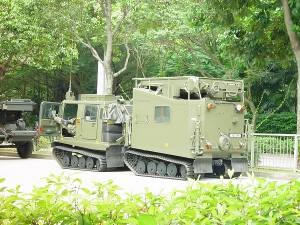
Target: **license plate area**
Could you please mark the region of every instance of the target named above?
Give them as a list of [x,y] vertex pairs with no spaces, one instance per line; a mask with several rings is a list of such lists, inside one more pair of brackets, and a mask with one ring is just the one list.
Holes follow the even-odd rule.
[[229,136],[231,138],[242,138],[242,134],[238,133],[230,133]]

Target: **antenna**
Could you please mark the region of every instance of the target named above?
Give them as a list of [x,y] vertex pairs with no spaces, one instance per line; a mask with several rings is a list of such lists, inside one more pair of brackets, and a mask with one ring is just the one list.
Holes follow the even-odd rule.
[[72,68],[71,68],[69,76],[69,87],[68,92],[72,92],[72,73],[71,72]]

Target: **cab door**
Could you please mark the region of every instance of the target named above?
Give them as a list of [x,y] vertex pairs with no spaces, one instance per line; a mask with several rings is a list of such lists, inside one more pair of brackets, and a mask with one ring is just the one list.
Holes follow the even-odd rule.
[[60,114],[60,108],[61,104],[57,102],[42,102],[40,106],[39,119],[39,135],[44,136],[56,136],[60,135],[61,131],[60,125],[55,122],[53,118],[53,114],[58,115]]
[[97,140],[98,126],[97,120],[100,118],[96,115],[98,115],[98,106],[96,105],[86,105],[85,108],[84,113],[84,117],[81,121],[81,128],[82,138],[88,140]]

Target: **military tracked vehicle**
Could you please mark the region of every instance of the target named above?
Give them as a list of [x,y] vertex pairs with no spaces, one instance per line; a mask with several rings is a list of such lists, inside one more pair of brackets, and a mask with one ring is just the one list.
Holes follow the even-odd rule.
[[40,112],[40,131],[42,135],[52,135],[57,136],[57,140],[52,143],[54,157],[62,168],[66,168],[99,171],[104,171],[108,168],[123,167],[125,163],[129,169],[137,175],[177,179],[192,178],[207,174],[227,176],[228,169],[234,169],[236,175],[247,170],[246,149],[246,125],[244,119],[244,87],[242,81],[191,77],[155,78],[135,78],[135,86],[130,104],[126,104],[122,98],[109,95],[82,95],[76,100],[72,93],[68,92],[64,101],[60,103],[42,102]]
[[33,149],[33,139],[37,132],[27,129],[26,124],[22,116],[22,112],[32,112],[34,108],[35,103],[30,100],[22,99],[14,99],[9,101],[1,101],[0,104],[0,147],[4,148],[8,148],[15,147],[17,148],[18,155],[22,158],[27,158],[31,156]]
[[40,131],[40,135],[47,136],[55,136],[56,140],[52,143],[53,151],[53,156],[61,167],[65,169],[75,169],[95,171],[104,171],[108,168],[124,167],[124,164],[121,153],[123,145],[123,126],[125,118],[128,113],[124,100],[120,97],[109,95],[104,96],[84,94],[75,99],[73,93],[69,91],[66,96],[66,98],[62,103],[48,102],[42,102],[40,110]]
[[234,169],[236,175],[247,170],[245,125],[244,116],[244,92],[243,81],[190,77],[174,77],[170,78],[135,78],[135,87],[133,91],[131,119],[126,121],[125,143],[124,150],[124,163],[137,175],[178,179],[194,178],[200,175],[211,174],[228,176],[227,169]]

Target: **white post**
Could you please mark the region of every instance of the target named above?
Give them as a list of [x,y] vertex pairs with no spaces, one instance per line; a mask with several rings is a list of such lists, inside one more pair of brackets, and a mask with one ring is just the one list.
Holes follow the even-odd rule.
[[105,95],[106,93],[106,86],[105,77],[105,73],[103,65],[100,61],[98,61],[98,65],[97,82],[97,95]]
[[250,152],[251,150],[250,155],[251,153],[250,164],[252,170],[253,170],[255,166],[255,138],[254,133],[252,133],[248,136],[250,136]]
[[295,135],[294,138],[294,172],[296,172],[298,167],[298,135]]

